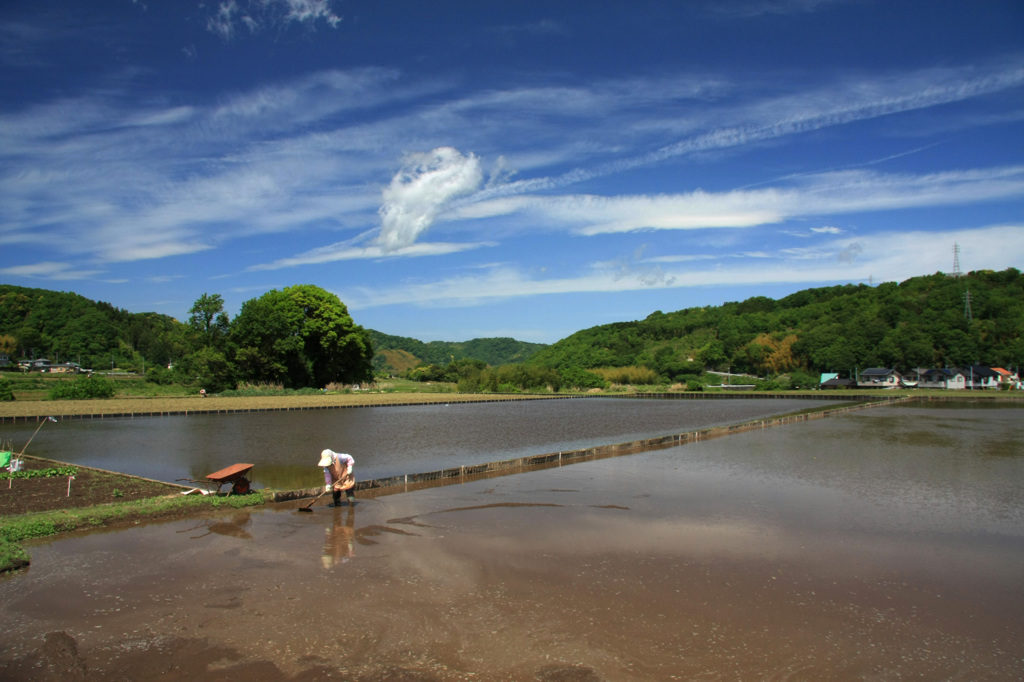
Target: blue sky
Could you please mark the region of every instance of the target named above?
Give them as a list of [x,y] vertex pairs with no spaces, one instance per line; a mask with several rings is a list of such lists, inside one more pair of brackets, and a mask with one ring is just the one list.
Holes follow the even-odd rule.
[[4,0],[0,16],[0,282],[78,293],[135,312],[155,311],[183,319],[199,295],[218,293],[233,317],[244,301],[292,284],[316,284],[340,296],[358,324],[391,334],[451,342],[498,335],[547,344],[590,326],[761,295],[776,297],[813,286],[895,281],[952,269],[957,244],[961,270],[1024,268],[1024,3],[875,0],[695,0],[691,2],[485,2],[321,0]]

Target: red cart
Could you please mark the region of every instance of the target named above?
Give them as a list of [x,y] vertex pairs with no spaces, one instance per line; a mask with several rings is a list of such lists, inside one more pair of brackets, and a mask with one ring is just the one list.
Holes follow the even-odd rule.
[[230,494],[247,494],[250,489],[250,481],[245,477],[255,465],[248,463],[238,463],[207,475],[205,482],[192,479],[178,479],[179,481],[186,480],[195,483],[201,483],[211,487],[216,483],[216,488],[209,491],[209,493],[219,493],[224,484],[231,484]]

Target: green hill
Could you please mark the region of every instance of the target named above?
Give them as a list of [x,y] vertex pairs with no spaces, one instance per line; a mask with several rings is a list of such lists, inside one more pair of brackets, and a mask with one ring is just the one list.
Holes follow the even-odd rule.
[[1024,276],[1015,268],[1000,272],[978,271],[956,279],[940,273],[872,287],[865,285],[846,285],[802,290],[777,301],[761,296],[713,307],[692,308],[669,313],[655,312],[638,321],[609,324],[580,331],[536,353],[528,362],[560,370],[644,366],[669,379],[700,373],[703,368],[747,372],[763,376],[792,371],[851,373],[872,366],[899,368],[964,366],[977,363],[1016,368],[1024,358]]
[[148,364],[167,364],[186,352],[185,327],[171,317],[154,313],[131,313],[104,302],[93,301],[77,294],[0,284],[0,352],[6,352],[14,359],[24,357],[45,357],[54,362],[74,361],[85,367],[110,367],[112,363],[119,366],[143,357]]

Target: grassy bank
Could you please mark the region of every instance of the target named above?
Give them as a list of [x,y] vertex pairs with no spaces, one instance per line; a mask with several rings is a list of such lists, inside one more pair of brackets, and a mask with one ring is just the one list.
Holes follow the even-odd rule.
[[20,543],[28,539],[49,537],[61,533],[84,529],[119,525],[143,519],[178,518],[220,509],[233,509],[263,505],[265,501],[262,491],[255,491],[247,495],[215,496],[167,496],[117,503],[113,503],[84,508],[0,517],[0,572],[15,570],[27,565],[31,559]]
[[0,402],[0,418],[13,417],[65,417],[87,415],[117,415],[267,410],[312,409],[344,407],[486,401],[511,398],[539,398],[543,396],[525,394],[513,396],[481,394],[360,392],[354,393],[281,396],[211,397],[182,396],[178,397],[120,397],[98,400],[22,401]]

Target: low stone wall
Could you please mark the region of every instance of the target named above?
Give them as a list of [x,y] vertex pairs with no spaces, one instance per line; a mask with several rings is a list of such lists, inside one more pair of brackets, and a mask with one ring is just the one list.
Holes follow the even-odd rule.
[[[354,490],[368,492],[373,496],[391,494],[536,470],[672,447],[741,432],[807,421],[882,406],[911,402],[919,399],[911,396],[892,398],[868,398],[860,395],[858,404],[802,414],[756,420],[728,426],[714,427],[684,433],[568,451],[562,451],[480,464],[449,468],[436,471],[408,474],[376,479],[357,481]],[[288,491],[274,491],[267,494],[272,501],[279,502],[314,497],[323,492],[323,487],[319,487]],[[677,397],[691,394],[666,394],[666,396]],[[736,399],[739,395],[731,394],[726,399]],[[655,397],[652,393],[634,397]]]

